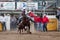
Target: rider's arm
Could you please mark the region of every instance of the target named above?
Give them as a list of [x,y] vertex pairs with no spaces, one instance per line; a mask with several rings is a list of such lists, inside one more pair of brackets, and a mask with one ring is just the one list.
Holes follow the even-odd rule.
[[19,17],[17,23],[18,24],[21,22],[22,18],[23,17]]
[[21,22],[22,18],[21,16],[19,19],[19,24]]
[[35,22],[34,21],[31,17],[27,15],[27,16],[31,22]]
[[35,22],[34,21],[31,17],[30,20],[31,22]]

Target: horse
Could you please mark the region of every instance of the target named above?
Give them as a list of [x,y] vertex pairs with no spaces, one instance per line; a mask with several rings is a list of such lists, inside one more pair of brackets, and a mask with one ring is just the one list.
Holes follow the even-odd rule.
[[18,28],[20,35],[22,31],[23,33],[23,28],[26,32],[26,26],[28,30],[27,29],[27,33],[31,34],[30,29],[30,22],[28,17],[24,15],[22,18],[22,20],[20,24],[19,22],[19,27]]

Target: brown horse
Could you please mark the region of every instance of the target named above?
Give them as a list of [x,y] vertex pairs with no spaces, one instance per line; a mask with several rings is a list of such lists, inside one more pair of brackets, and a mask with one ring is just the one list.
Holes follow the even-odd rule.
[[23,32],[23,28],[25,30],[26,25],[28,29],[27,33],[30,33],[31,35],[30,28],[30,24],[29,17],[28,19],[25,15],[22,17],[22,21],[23,22],[19,23],[19,25],[18,29],[20,33]]

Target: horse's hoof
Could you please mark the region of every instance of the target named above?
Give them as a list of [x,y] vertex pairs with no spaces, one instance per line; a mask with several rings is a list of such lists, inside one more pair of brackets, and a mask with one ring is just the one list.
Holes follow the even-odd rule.
[[21,32],[18,33],[21,34]]
[[28,34],[33,34],[30,32],[28,32]]
[[30,34],[32,34],[31,31]]

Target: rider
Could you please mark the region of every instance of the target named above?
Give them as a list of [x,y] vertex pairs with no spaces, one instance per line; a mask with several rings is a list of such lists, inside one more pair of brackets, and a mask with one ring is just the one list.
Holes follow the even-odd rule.
[[[30,16],[26,14],[25,15],[25,11],[23,11],[21,17],[19,17],[19,23],[20,23],[24,15],[25,16],[31,21],[34,22]],[[24,8],[24,10],[25,10],[25,9]]]
[[[34,22],[31,18],[31,17],[26,14],[25,13],[25,8],[22,13],[22,15],[23,16],[19,17],[19,23],[21,23],[22,19],[24,16],[28,18],[28,20]],[[30,30],[30,26],[29,29],[29,31],[31,34]]]

